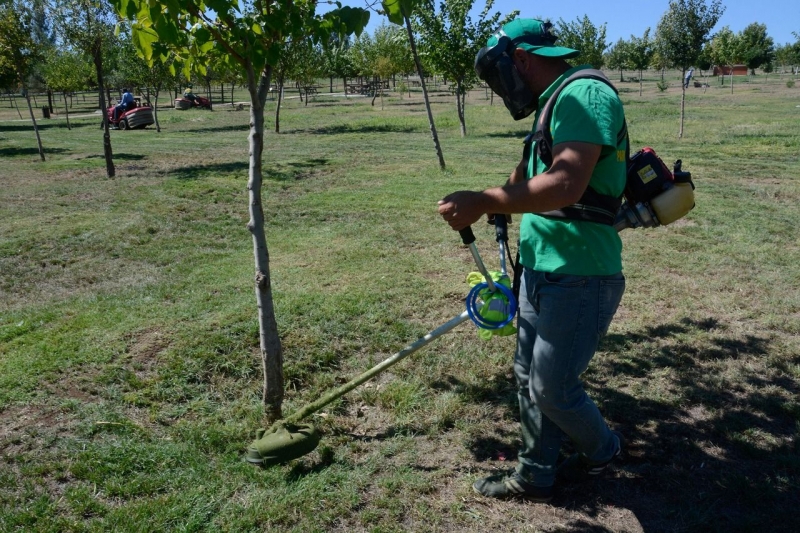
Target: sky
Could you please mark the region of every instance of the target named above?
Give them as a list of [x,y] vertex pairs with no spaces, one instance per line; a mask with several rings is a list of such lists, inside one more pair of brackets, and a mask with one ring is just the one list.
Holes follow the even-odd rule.
[[[628,40],[631,35],[641,36],[647,27],[651,28],[651,38],[662,15],[668,10],[669,0],[560,0],[541,4],[516,0],[496,0],[491,12],[509,13],[514,10],[519,10],[522,17],[542,17],[555,22],[561,19],[569,22],[587,15],[596,26],[606,23],[606,42],[612,44],[621,38]],[[800,0],[721,0],[725,10],[713,32],[728,25],[732,31],[739,32],[751,23],[756,22],[766,25],[768,34],[778,45],[797,41],[792,32],[800,33]],[[388,24],[386,17],[372,13],[367,29],[370,34],[384,21]],[[365,0],[341,0],[342,4],[354,7],[365,7]],[[485,0],[475,0],[473,22],[485,4]]]

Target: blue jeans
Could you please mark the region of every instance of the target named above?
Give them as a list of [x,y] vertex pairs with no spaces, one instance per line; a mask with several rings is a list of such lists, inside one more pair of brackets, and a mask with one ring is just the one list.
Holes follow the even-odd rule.
[[616,450],[617,443],[594,402],[588,396],[579,377],[587,368],[602,336],[606,333],[624,292],[625,279],[622,273],[609,276],[582,276],[546,273],[524,268],[521,282],[517,345],[514,367],[518,387],[522,441],[518,470],[524,479],[537,486],[552,486],[555,479],[555,469],[561,445],[565,437],[571,439],[576,449],[591,463],[602,463],[611,459]]

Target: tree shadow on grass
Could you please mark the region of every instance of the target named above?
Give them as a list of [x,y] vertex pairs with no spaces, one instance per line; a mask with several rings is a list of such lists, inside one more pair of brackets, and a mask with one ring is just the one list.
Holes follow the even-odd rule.
[[[112,159],[116,161],[118,160],[123,161],[137,161],[146,159],[147,155],[138,154],[114,153]],[[101,154],[93,154],[87,156],[81,159],[103,159],[106,157]]]
[[344,124],[345,125],[339,125],[313,129],[306,130],[302,129],[296,129],[285,132],[288,134],[294,134],[307,133],[323,135],[332,135],[350,133],[411,133],[419,130],[409,126],[403,126],[390,124],[372,125],[362,125],[364,126]]
[[485,134],[486,137],[495,138],[510,138],[519,139],[520,142],[530,133],[529,130],[522,130],[516,131],[510,130],[505,132],[497,132],[489,133]]
[[193,133],[220,133],[234,131],[238,131],[243,133],[249,136],[249,124],[245,123],[238,125],[219,126],[209,127],[203,127],[187,130]]
[[[0,157],[6,157],[27,156],[34,155],[38,156],[39,152],[38,148],[2,148],[0,151]],[[44,148],[45,155],[50,154],[56,154],[68,152],[69,150],[61,148]]]
[[[167,174],[181,180],[194,180],[220,174],[248,173],[249,169],[249,161],[233,162],[188,166],[171,170]],[[270,168],[262,168],[263,180],[268,181],[284,182],[300,180],[309,174],[309,169],[315,169],[327,164],[329,160],[322,158],[313,158],[303,161],[297,161],[283,164]]]
[[[23,123],[8,124],[10,123],[0,123],[0,132],[33,132],[33,127],[32,123]],[[54,129],[62,129],[68,131],[66,121],[48,122],[39,122],[37,119],[37,129],[44,131]],[[99,125],[103,118],[98,114],[97,123],[78,119],[70,120],[72,129],[77,129],[90,127],[99,129]]]
[[[609,335],[603,341],[600,352],[585,376],[587,390],[613,428],[621,430],[626,440],[623,458],[613,473],[589,484],[560,486],[552,503],[596,518],[610,507],[629,509],[646,531],[750,531],[768,525],[771,531],[800,531],[800,518],[796,512],[800,488],[800,381],[791,373],[800,356],[773,362],[775,349],[771,337],[751,334],[735,335],[714,317],[700,320],[686,318],[675,323],[655,325],[636,332]],[[515,384],[508,374],[487,378],[485,386],[467,385],[452,377],[435,382],[431,387],[456,392],[470,402],[500,405],[506,421],[518,418]],[[490,434],[469,438],[467,446],[476,460],[515,460],[519,443],[518,427],[511,431],[499,426]],[[564,444],[563,458],[574,452],[569,443]],[[611,377],[625,386],[605,386]]]
[[[645,530],[734,531],[751,530],[769,524],[771,531],[800,531],[800,519],[795,512],[800,484],[800,458],[798,440],[800,424],[800,404],[786,400],[800,396],[800,382],[770,363],[770,354],[775,350],[769,337],[749,334],[732,336],[725,325],[712,318],[700,320],[685,318],[678,322],[647,327],[643,331],[608,335],[600,349],[613,355],[603,357],[587,374],[587,389],[612,426],[622,431],[627,443],[618,475],[597,481],[592,489],[565,487],[555,504],[597,513],[601,504],[623,507],[633,511]],[[605,387],[608,376],[625,377],[626,387]]]

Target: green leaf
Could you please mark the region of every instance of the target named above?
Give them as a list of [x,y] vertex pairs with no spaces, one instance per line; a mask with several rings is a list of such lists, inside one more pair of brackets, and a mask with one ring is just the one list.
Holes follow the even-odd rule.
[[145,60],[150,64],[152,63],[153,49],[153,43],[158,41],[158,36],[152,27],[137,23],[132,26],[132,40],[134,45],[142,54]]
[[262,35],[263,33],[261,26],[257,23],[254,22],[251,27],[251,29],[254,33],[258,35]]
[[404,25],[406,16],[410,17],[415,10],[418,4],[418,2],[414,0],[382,0],[382,6],[388,17],[391,22],[398,25]]

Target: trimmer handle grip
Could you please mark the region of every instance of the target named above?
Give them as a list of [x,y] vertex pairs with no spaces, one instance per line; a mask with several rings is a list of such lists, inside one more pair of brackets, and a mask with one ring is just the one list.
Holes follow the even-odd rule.
[[458,231],[462,239],[463,244],[468,245],[472,244],[476,239],[470,226],[468,226]]
[[496,235],[496,242],[508,242],[508,224],[506,215],[500,214],[496,214],[492,216],[495,227]]

